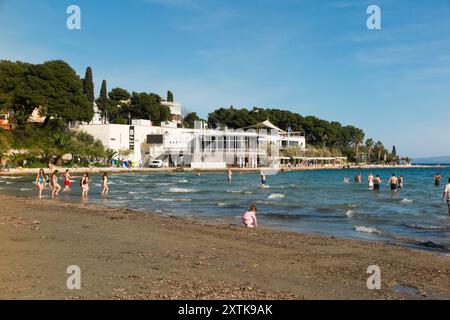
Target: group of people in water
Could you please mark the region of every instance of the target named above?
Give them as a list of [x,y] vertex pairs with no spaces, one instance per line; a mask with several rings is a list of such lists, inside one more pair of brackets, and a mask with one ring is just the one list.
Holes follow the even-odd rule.
[[[392,174],[387,183],[388,187],[389,186],[392,191],[396,191],[399,189],[403,189],[404,183],[404,177],[402,176],[398,177],[394,174]],[[380,190],[381,188],[382,181],[379,174],[378,173],[375,177],[371,172],[368,176],[367,180],[368,182],[369,190]],[[362,175],[361,173],[357,175],[354,178],[355,183],[360,184],[362,183]],[[349,177],[345,177],[344,179],[344,183],[348,183],[350,182]]]
[[[39,193],[39,198],[43,198],[43,194],[48,186],[51,190],[51,197],[59,197],[62,187],[60,183],[59,184],[60,176],[59,170],[52,171],[51,175],[45,173],[44,169],[40,169],[37,175],[35,182],[36,187]],[[80,184],[82,199],[87,199],[89,194],[90,186],[89,188],[90,178],[89,173],[84,173],[80,179]],[[68,169],[62,174],[64,187],[63,193],[68,193],[71,189],[72,181],[71,179],[76,177],[71,176],[70,172]],[[109,191],[108,180],[108,175],[105,171],[102,176],[101,186],[102,188],[102,196],[105,197],[107,196]]]

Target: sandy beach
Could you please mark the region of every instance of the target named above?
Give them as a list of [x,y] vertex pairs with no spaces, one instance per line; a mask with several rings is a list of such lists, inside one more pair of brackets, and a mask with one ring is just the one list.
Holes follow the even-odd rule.
[[[172,217],[121,209],[109,209],[86,204],[70,204],[58,201],[0,196],[0,299],[7,299],[389,299],[438,299],[450,297],[450,257],[389,245],[276,231],[265,228],[250,230],[217,222]],[[81,267],[82,289],[73,291],[66,289],[66,269],[70,264]],[[371,265],[378,265],[381,269],[381,290],[368,290],[366,268]]]

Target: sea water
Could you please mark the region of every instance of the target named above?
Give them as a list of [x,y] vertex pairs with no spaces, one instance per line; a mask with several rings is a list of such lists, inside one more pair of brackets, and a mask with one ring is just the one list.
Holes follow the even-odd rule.
[[[450,169],[439,170],[443,178],[441,186],[436,187],[433,182],[433,177],[437,170],[425,168],[395,169],[386,169],[357,170],[349,169],[280,172],[266,177],[269,188],[263,189],[259,187],[260,174],[247,172],[234,172],[232,183],[228,184],[226,173],[203,173],[199,176],[195,173],[158,173],[118,174],[109,176],[110,188],[109,196],[104,200],[101,196],[100,175],[91,175],[91,189],[88,202],[115,208],[129,208],[141,211],[218,220],[226,223],[241,224],[240,216],[254,203],[257,207],[258,225],[278,229],[346,238],[379,241],[436,251],[448,254],[450,247],[450,219],[447,213],[447,206],[442,200],[443,189],[450,175]],[[37,191],[33,184],[35,177],[0,177],[0,193],[23,196],[37,196]],[[81,194],[78,178],[74,178],[71,193],[60,195],[59,201],[81,202]],[[390,176],[394,172],[405,177],[404,189],[392,193],[386,183]],[[379,174],[383,181],[380,191],[369,191],[367,180],[368,173]],[[353,177],[359,173],[363,174],[363,184],[353,184]],[[349,177],[351,182],[347,184],[343,183],[344,177]],[[50,191],[45,191],[46,197],[50,198]]]

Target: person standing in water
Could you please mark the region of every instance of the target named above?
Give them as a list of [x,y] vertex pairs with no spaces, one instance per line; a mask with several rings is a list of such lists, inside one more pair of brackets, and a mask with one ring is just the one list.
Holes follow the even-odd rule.
[[354,179],[355,183],[360,184],[362,183],[362,174],[360,173],[357,175],[356,175]]
[[257,223],[256,212],[257,210],[255,205],[253,203],[250,207],[250,208],[247,212],[246,211],[242,217],[242,221],[245,227],[250,228],[255,228],[257,227]]
[[374,177],[371,172],[368,177],[369,190],[373,190],[374,188]]
[[103,197],[107,196],[109,191],[108,182],[108,176],[106,172],[105,172],[102,177],[102,195]]
[[64,178],[64,183],[65,187],[63,191],[63,192],[67,192],[70,191],[70,182],[71,184],[70,180],[71,176],[68,169],[65,171]]
[[448,183],[445,188],[443,194],[443,201],[445,201],[447,202],[448,210],[448,214],[450,218],[450,177],[448,180]]
[[402,176],[400,176],[398,180],[398,187],[399,189],[403,189],[404,183],[404,177]]
[[388,182],[388,186],[390,183],[391,191],[397,191],[398,181],[398,179],[395,174],[392,174],[392,175],[389,180]]
[[380,190],[381,180],[379,175],[378,173],[374,179],[374,190],[380,191],[378,190]]
[[37,189],[38,187],[39,195],[40,200],[42,197],[42,193],[44,190],[46,182],[45,181],[45,174],[43,169],[40,169],[38,174],[35,182]]
[[439,173],[436,173],[435,177],[434,175],[434,180],[435,186],[439,186],[440,185],[441,177]]
[[88,173],[85,173],[82,178],[80,184],[81,184],[82,192],[82,198],[86,200],[88,198],[89,186],[89,177]]
[[228,184],[229,183],[233,182],[232,181],[232,176],[233,174],[231,168],[228,168],[227,175]]
[[61,189],[61,187],[58,182],[58,175],[59,171],[57,170],[55,170],[52,175],[51,178],[52,196],[53,197],[58,197]]
[[267,188],[267,183],[265,174],[262,171],[261,173],[260,180],[261,188]]

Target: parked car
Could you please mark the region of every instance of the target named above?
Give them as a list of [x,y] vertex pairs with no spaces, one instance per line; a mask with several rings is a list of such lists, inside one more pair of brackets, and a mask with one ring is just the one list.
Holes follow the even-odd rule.
[[150,168],[159,168],[163,167],[163,161],[161,160],[153,160],[149,165]]

